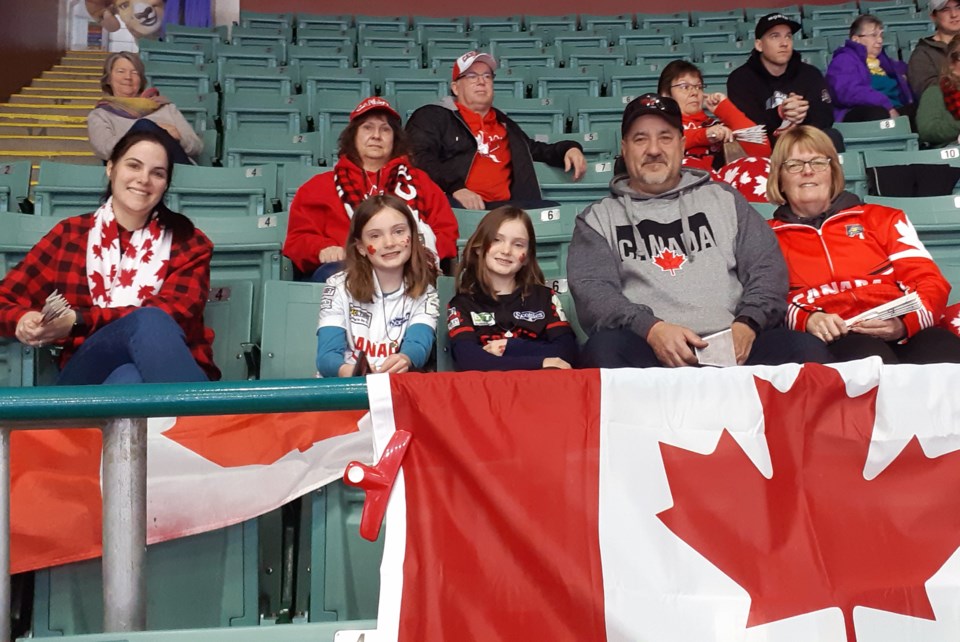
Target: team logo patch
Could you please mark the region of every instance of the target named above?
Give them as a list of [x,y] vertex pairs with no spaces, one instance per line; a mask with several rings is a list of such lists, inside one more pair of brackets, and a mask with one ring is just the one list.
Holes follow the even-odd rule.
[[329,310],[333,308],[334,299],[336,292],[336,288],[332,286],[324,286],[322,291],[321,310]]
[[410,313],[408,312],[401,316],[397,317],[390,320],[388,325],[392,328],[402,327],[410,318]]
[[515,319],[531,323],[545,318],[545,313],[542,311],[516,311],[512,314]]
[[495,326],[495,321],[494,314],[489,312],[471,312],[471,318],[474,326]]
[[864,232],[864,227],[860,224],[851,224],[845,226],[846,236],[851,237],[862,236]]
[[351,305],[349,312],[350,321],[352,324],[370,327],[372,318],[372,314],[362,308]]

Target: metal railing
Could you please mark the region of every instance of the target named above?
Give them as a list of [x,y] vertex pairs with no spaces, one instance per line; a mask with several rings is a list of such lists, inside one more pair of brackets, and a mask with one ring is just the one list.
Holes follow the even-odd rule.
[[147,418],[153,417],[272,413],[364,409],[368,408],[367,389],[363,379],[310,379],[283,381],[251,381],[224,383],[0,388],[0,566],[0,642],[9,642],[11,633],[10,526],[10,434],[11,430],[60,428],[95,423],[102,426],[103,568],[104,632],[132,632],[146,629],[145,560],[146,546]]

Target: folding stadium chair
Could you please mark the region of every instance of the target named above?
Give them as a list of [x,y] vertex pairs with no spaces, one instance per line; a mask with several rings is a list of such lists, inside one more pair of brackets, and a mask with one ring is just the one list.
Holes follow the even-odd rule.
[[346,68],[352,67],[355,59],[353,46],[315,45],[289,45],[287,48],[288,62],[291,67],[300,67],[310,65],[315,67]]
[[[538,73],[542,72],[544,68],[536,69],[523,67],[505,68],[501,67],[497,70],[494,82],[494,87],[498,102],[503,98],[511,97],[516,98],[527,98],[527,86],[532,82],[532,78]],[[440,68],[441,72],[452,70],[452,61],[451,64]]]
[[498,49],[497,57],[500,68],[523,67],[551,68],[559,66],[558,54],[555,47],[545,47],[538,49],[521,48],[517,49],[511,47],[503,46]]
[[688,42],[698,44],[723,42],[734,43],[738,40],[738,31],[736,26],[726,25],[722,23],[686,28],[681,31],[680,38],[682,42]]
[[445,33],[449,35],[464,34],[466,30],[467,22],[466,17],[432,17],[416,16],[412,18],[412,28],[417,34],[418,40],[422,45],[425,41],[425,34],[429,33],[434,34],[438,34]]
[[621,97],[617,96],[594,97],[580,96],[571,96],[570,101],[570,113],[574,122],[574,130],[580,132],[593,132],[604,129],[610,129],[619,130],[622,120],[623,111],[632,98],[628,96]]
[[319,312],[324,284],[273,280],[264,284],[264,316],[262,326],[260,380],[312,378],[317,375],[316,358],[316,338]]
[[18,162],[0,164],[0,212],[20,212],[19,204],[27,200],[30,185],[31,161],[20,161]]
[[836,35],[840,35],[845,36],[849,35],[849,29],[852,19],[844,16],[829,16],[831,17],[813,18],[805,19],[803,23],[803,34],[807,37],[812,37]]
[[585,31],[605,29],[616,29],[633,30],[636,22],[633,14],[607,15],[587,15],[581,14],[580,19],[581,28]]
[[609,195],[609,182],[614,176],[614,161],[608,160],[588,164],[585,176],[578,182],[573,182],[571,176],[560,168],[555,168],[542,163],[535,163],[535,169],[539,184],[544,198],[582,209],[587,205],[599,199]]
[[850,2],[834,4],[803,4],[802,11],[802,16],[804,20],[814,20],[831,19],[846,20],[848,24],[861,13],[856,1]]
[[382,73],[382,93],[386,95],[417,95],[427,100],[441,98],[449,94],[450,82],[450,74],[437,69],[385,69]]
[[844,173],[845,181],[845,189],[854,193],[862,198],[866,196],[867,192],[867,178],[864,164],[863,155],[857,151],[848,151],[838,155]]
[[483,17],[470,17],[468,25],[468,35],[479,38],[483,43],[487,43],[488,34],[509,31],[520,32],[522,24],[521,18],[515,17],[505,17],[485,16]]
[[848,151],[874,149],[896,151],[909,151],[919,149],[918,136],[911,131],[909,121],[905,115],[896,118],[855,123],[839,122],[833,125],[843,136]]
[[608,72],[606,76],[608,85],[608,94],[615,96],[635,96],[656,91],[660,73],[669,61],[658,61],[650,63],[637,64],[620,71]]
[[292,163],[308,165],[315,165],[320,153],[320,135],[316,132],[291,135],[280,135],[273,133],[234,131],[224,131],[223,142],[223,156],[226,160],[226,167],[237,167],[256,166],[271,163]]
[[409,30],[409,19],[405,16],[368,16],[356,15],[355,22],[359,36],[365,33],[379,32],[384,33],[396,33],[400,34],[405,33]]
[[418,43],[404,48],[398,48],[358,45],[357,51],[358,55],[358,62],[361,68],[378,67],[398,67],[416,69],[421,68],[423,56],[422,48]]
[[694,26],[729,25],[734,25],[742,23],[746,20],[742,9],[731,9],[722,11],[691,11],[691,24]]
[[558,49],[560,57],[565,59],[577,50],[582,49],[588,50],[605,48],[611,45],[610,38],[608,34],[599,33],[587,31],[568,33],[553,36],[552,42]]
[[578,20],[576,14],[572,14],[557,16],[533,15],[524,17],[524,23],[528,32],[543,29],[573,32],[577,31]]
[[706,63],[730,61],[738,65],[742,64],[753,49],[753,41],[738,41],[733,43],[726,42],[722,43],[698,43],[696,48],[698,52],[697,58]]
[[[230,44],[236,46],[259,46],[274,47],[283,52],[286,45],[293,41],[293,27],[280,28],[274,27],[252,27],[234,26],[231,32]],[[280,55],[280,60],[285,61],[285,55]]]
[[512,97],[505,97],[497,96],[497,108],[504,112],[513,120],[530,136],[540,133],[545,134],[558,134],[564,131],[567,112],[567,101],[565,96],[557,99],[551,98],[519,99]]
[[282,170],[279,174],[278,179],[280,185],[278,192],[285,211],[289,211],[291,207],[292,201],[297,191],[305,183],[316,175],[330,170],[326,168],[292,164],[288,164],[283,166]]
[[208,28],[198,27],[183,26],[172,24],[166,24],[164,31],[164,39],[169,43],[199,43],[208,45],[212,53],[218,44],[226,42],[227,38],[227,29],[226,25]]
[[535,82],[534,94],[536,98],[559,98],[569,96],[599,96],[603,73],[601,68],[596,66],[571,66],[566,67],[538,69],[533,75]]
[[415,35],[400,34],[389,32],[385,32],[367,32],[358,36],[357,45],[376,47],[383,49],[395,49],[402,50],[411,48],[419,44]]
[[201,137],[203,140],[203,149],[196,159],[199,166],[209,167],[220,164],[221,152],[220,137],[216,128],[210,128],[201,132]]
[[352,30],[347,30],[320,28],[312,29],[306,28],[302,28],[297,30],[296,34],[295,45],[303,47],[327,47],[329,46],[340,47],[347,49],[353,49],[356,44],[356,37]]
[[228,63],[237,62],[252,66],[275,67],[279,66],[283,60],[285,53],[283,49],[277,46],[231,45],[218,45],[215,52],[217,60],[218,78],[222,78],[222,71]]
[[157,41],[144,38],[142,43],[139,43],[139,55],[146,67],[155,62],[162,62],[183,63],[196,65],[211,62],[213,58],[213,44],[209,42],[175,42]]
[[240,26],[244,28],[263,28],[286,29],[292,29],[294,21],[294,13],[288,13],[258,12],[246,11],[240,11]]
[[61,218],[92,212],[98,208],[107,184],[105,171],[103,165],[80,165],[48,161],[42,161],[40,165],[37,184],[34,189],[34,215],[39,216],[47,216]]
[[296,27],[297,31],[312,29],[334,29],[345,30],[352,29],[354,24],[352,15],[323,15],[297,14],[296,21]]
[[960,264],[960,196],[953,195],[928,197],[900,198],[867,195],[863,198],[865,202],[878,204],[903,210],[909,218],[924,245],[938,264],[942,263],[956,265]]
[[775,211],[779,206],[773,203],[763,202],[751,202],[750,205],[767,220],[771,220]]
[[572,50],[565,56],[561,53],[561,58],[564,62],[566,67],[571,68],[599,65],[603,66],[616,65],[621,67],[627,64],[627,45],[615,45],[595,49],[577,48]]
[[[908,196],[911,187],[917,187],[914,183],[917,179],[924,184],[920,191],[924,188],[929,189],[933,186],[944,188],[947,181],[956,181],[956,172],[951,172],[947,167],[960,168],[960,147],[954,146],[945,148],[911,151],[890,151],[868,150],[863,152],[863,162],[872,193],[895,196]],[[890,183],[880,179],[889,177],[877,171],[881,168],[913,165],[928,166],[914,169],[921,175],[915,178],[912,174],[897,176],[893,179],[895,190],[889,190]],[[955,184],[952,191],[956,194],[960,192],[960,186]]]
[[694,47],[690,42],[665,46],[661,44],[634,44],[628,45],[628,58],[633,64],[638,65],[653,63],[661,63],[665,64],[676,59],[692,60],[694,56]]
[[705,87],[704,92],[710,92],[711,88],[715,91],[719,88],[724,91],[726,84],[726,80],[729,75],[739,64],[733,61],[728,60],[717,62],[703,62],[698,65]]
[[207,94],[216,90],[217,64],[199,65],[184,63],[169,63],[153,62],[146,69],[147,83],[162,90],[175,89],[180,89],[193,91],[199,94]]
[[917,5],[911,0],[870,0],[872,1],[864,0],[860,3],[860,13],[875,15],[886,22],[887,17],[896,16],[902,16],[906,14],[915,14],[917,11]]
[[196,132],[201,133],[209,129],[215,129],[219,110],[219,95],[215,92],[201,94],[190,90],[172,89],[163,91],[164,96],[172,102],[190,124]]
[[677,30],[675,25],[662,25],[664,26],[633,31],[616,32],[610,35],[614,43],[620,45],[646,46],[657,47],[670,47],[674,45],[678,39]]
[[269,92],[274,95],[287,97],[292,95],[296,84],[299,67],[278,66],[274,67],[261,67],[251,66],[242,62],[234,61],[223,65],[220,82],[225,94],[231,94],[251,92]]
[[167,195],[169,207],[192,218],[207,216],[258,216],[274,212],[277,196],[278,169],[275,164],[256,167],[238,167],[224,168],[183,165],[176,168]]
[[650,14],[644,15],[638,14],[637,18],[638,26],[643,29],[665,25],[674,25],[684,29],[690,26],[690,18],[688,12],[677,12],[666,14]]
[[479,40],[475,38],[464,37],[463,41],[455,44],[441,40],[428,43],[425,48],[425,61],[427,67],[443,70],[451,70],[455,60],[467,50],[476,50],[480,48]]
[[310,115],[314,114],[324,106],[320,99],[331,95],[350,96],[354,99],[354,107],[363,99],[375,94],[376,80],[380,75],[375,70],[355,68],[343,69],[310,65],[302,65],[300,69],[300,81],[303,88],[303,92],[308,98],[307,108]]
[[604,126],[591,131],[552,135],[540,134],[533,137],[539,142],[554,143],[563,140],[577,141],[581,146],[587,162],[598,162],[613,159],[619,154],[620,143],[619,122],[615,125]]
[[215,365],[219,366],[223,381],[240,381],[253,378],[257,372],[251,372],[250,366],[254,361],[246,356],[252,348],[251,340],[253,305],[253,283],[225,281],[212,283],[204,312],[204,324],[214,331],[215,337],[212,345]]
[[284,96],[268,92],[250,92],[242,93],[228,93],[223,95],[223,113],[224,129],[228,131],[252,131],[282,133],[293,135],[306,131],[307,95]]

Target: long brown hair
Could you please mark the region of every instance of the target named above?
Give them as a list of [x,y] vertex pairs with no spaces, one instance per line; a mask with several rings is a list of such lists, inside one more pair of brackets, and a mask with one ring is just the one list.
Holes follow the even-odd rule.
[[514,206],[506,205],[493,209],[485,215],[467,242],[457,271],[457,293],[475,295],[481,292],[495,299],[497,294],[492,290],[485,261],[485,257],[496,237],[502,224],[507,221],[518,220],[524,225],[528,235],[527,260],[515,276],[516,282],[524,296],[528,295],[532,285],[544,285],[544,277],[536,259],[536,241],[533,226],[529,216],[523,209]]
[[354,213],[345,247],[346,251],[346,289],[355,300],[372,304],[375,291],[374,283],[373,268],[368,258],[360,253],[363,230],[372,217],[388,207],[402,214],[410,227],[411,239],[411,255],[404,267],[403,276],[406,295],[414,299],[418,298],[424,294],[429,286],[436,286],[438,271],[434,255],[422,242],[419,232],[417,222],[405,201],[390,194],[373,195],[365,200],[357,207]]
[[941,68],[940,77],[945,80],[951,88],[955,90],[960,89],[960,77],[955,73],[953,63],[953,55],[960,51],[960,38],[953,38],[946,48],[946,54]]

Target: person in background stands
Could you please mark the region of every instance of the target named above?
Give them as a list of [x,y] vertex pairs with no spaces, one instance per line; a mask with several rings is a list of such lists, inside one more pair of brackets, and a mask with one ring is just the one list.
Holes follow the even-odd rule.
[[935,33],[920,40],[912,53],[908,62],[908,80],[914,95],[920,97],[926,89],[938,82],[945,58],[947,46],[960,31],[960,0],[931,0],[929,4],[930,16],[935,28]]
[[446,97],[440,103],[423,106],[414,112],[406,126],[411,138],[415,163],[426,171],[448,196],[453,206],[476,210],[490,209],[509,202],[520,207],[531,208],[552,204],[543,200],[532,162],[541,162],[573,172],[573,180],[579,180],[586,172],[586,162],[580,145],[572,140],[550,144],[538,142],[527,136],[513,120],[494,107],[494,80],[497,64],[491,54],[469,51],[454,62],[451,86],[452,97]]
[[947,47],[939,82],[927,87],[920,99],[917,114],[917,131],[920,142],[926,145],[936,147],[948,145],[956,145],[960,139],[960,37],[951,41]]
[[283,249],[284,255],[291,259],[300,275],[309,281],[322,282],[342,268],[347,253],[345,244],[354,210],[370,195],[391,194],[406,201],[418,222],[419,232],[426,246],[442,260],[456,258],[458,232],[457,221],[444,194],[425,172],[411,165],[406,134],[402,128],[400,116],[384,98],[370,97],[361,101],[351,114],[349,123],[339,137],[339,158],[333,170],[313,177],[298,189],[291,204],[287,234]]
[[838,149],[843,149],[843,142],[839,132],[832,128],[834,117],[830,93],[823,76],[817,68],[802,61],[799,53],[793,50],[793,35],[800,30],[800,24],[781,13],[771,13],[760,18],[755,29],[755,49],[745,63],[730,74],[727,81],[727,92],[730,99],[748,118],[765,126],[770,140],[774,142],[780,133],[800,124],[812,125],[825,131],[836,144]]
[[88,137],[97,157],[106,161],[110,156],[118,141],[130,130],[145,130],[159,133],[170,151],[174,163],[189,164],[203,151],[203,142],[177,108],[165,98],[154,88],[147,88],[144,65],[137,54],[129,52],[118,52],[109,55],[105,60],[101,86],[104,96],[87,116]]

